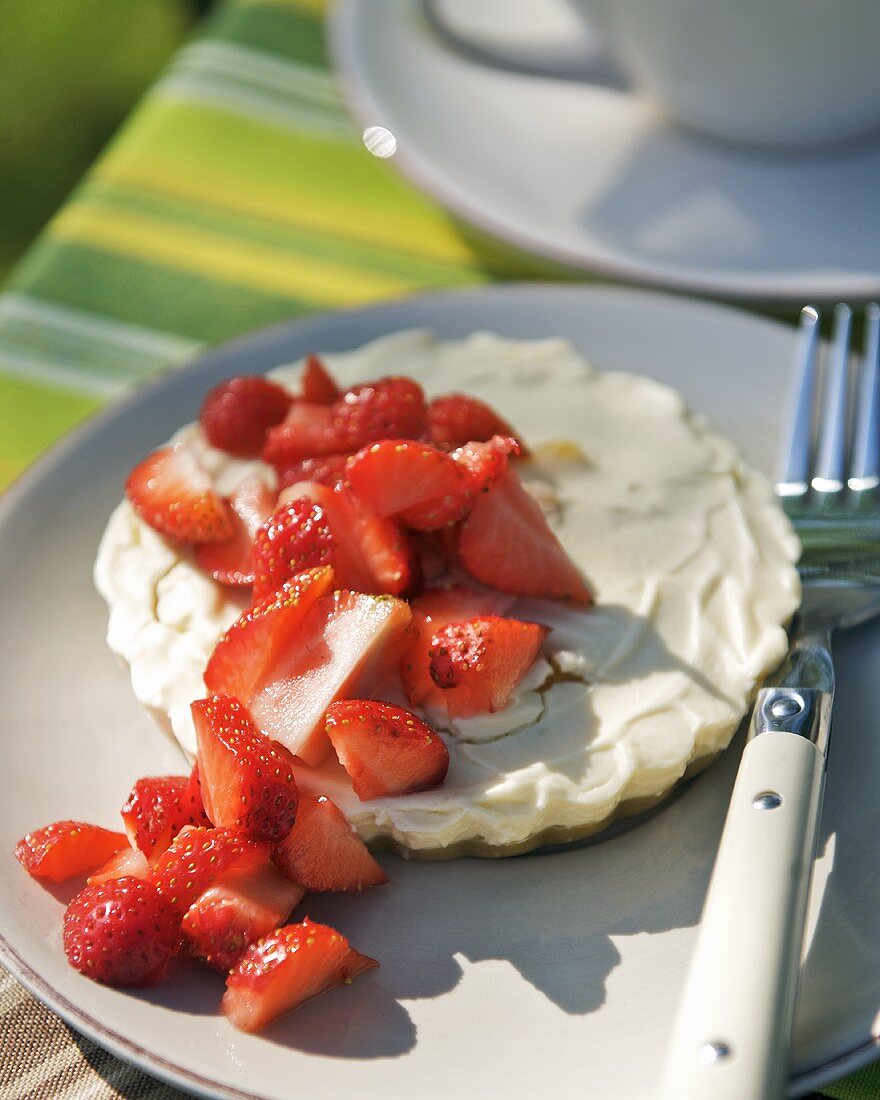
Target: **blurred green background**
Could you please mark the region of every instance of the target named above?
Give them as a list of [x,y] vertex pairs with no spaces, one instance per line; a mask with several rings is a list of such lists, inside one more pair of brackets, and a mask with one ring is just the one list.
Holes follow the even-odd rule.
[[0,257],[0,280],[58,207],[168,59],[192,29],[197,18],[210,6],[210,0],[0,0]]

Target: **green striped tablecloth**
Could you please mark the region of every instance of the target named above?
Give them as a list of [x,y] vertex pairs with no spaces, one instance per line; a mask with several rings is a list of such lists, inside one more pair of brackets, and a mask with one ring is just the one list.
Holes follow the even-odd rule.
[[[370,156],[345,116],[325,55],[321,0],[229,0],[169,67],[99,162],[17,268],[0,298],[0,487],[8,482],[72,425],[132,385],[191,356],[200,346],[312,310],[357,304],[430,288],[551,274],[547,266],[515,255],[466,231],[395,175],[389,165]],[[0,1100],[144,1097],[165,1100],[182,1095],[124,1065],[69,1030],[8,977],[0,973]],[[880,1072],[875,1067],[827,1092],[848,1100],[880,1097]]]

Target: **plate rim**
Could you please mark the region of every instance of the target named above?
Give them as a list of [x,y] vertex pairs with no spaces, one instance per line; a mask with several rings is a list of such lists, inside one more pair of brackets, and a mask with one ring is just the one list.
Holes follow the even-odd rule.
[[[701,297],[719,295],[742,304],[757,303],[768,306],[804,305],[807,299],[824,304],[843,299],[861,302],[880,296],[880,276],[865,274],[848,275],[846,284],[831,290],[820,275],[797,283],[790,278],[758,275],[727,276],[714,270],[707,275],[689,267],[668,271],[644,261],[595,257],[588,259],[582,251],[572,250],[544,240],[539,234],[497,220],[483,208],[470,205],[466,198],[445,187],[441,177],[421,154],[397,148],[392,160],[402,176],[458,219],[525,254],[552,262],[570,273],[626,281],[672,292]],[[326,15],[327,48],[347,112],[359,128],[377,124],[383,113],[362,73],[356,48],[355,21],[363,6],[363,0],[334,0]]]
[[[453,310],[458,299],[548,296],[633,299],[684,311],[737,317],[739,321],[770,329],[792,329],[783,321],[760,315],[744,308],[648,289],[549,281],[531,282],[527,281],[448,289],[400,297],[363,306],[317,311],[292,320],[280,321],[204,347],[168,370],[109,402],[56,441],[33,462],[0,495],[0,530],[13,510],[78,447],[114,419],[142,403],[147,403],[156,392],[175,385],[175,379],[183,372],[211,371],[215,357],[242,354],[276,342],[289,332],[301,339],[312,329],[321,332],[342,318],[375,315],[402,310],[415,303],[448,302]],[[33,996],[77,1030],[124,1061],[163,1081],[192,1091],[201,1096],[226,1100],[270,1100],[264,1095],[240,1090],[190,1071],[143,1047],[100,1022],[44,980],[13,947],[0,929],[0,962]],[[880,1034],[790,1078],[789,1095],[796,1097],[866,1066],[878,1057]]]

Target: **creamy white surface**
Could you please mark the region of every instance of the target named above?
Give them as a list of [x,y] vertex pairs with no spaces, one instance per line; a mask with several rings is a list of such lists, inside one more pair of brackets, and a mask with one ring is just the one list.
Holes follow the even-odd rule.
[[[523,471],[572,557],[582,566],[597,600],[588,612],[547,600],[518,599],[508,613],[551,626],[544,654],[562,671],[582,678],[540,689],[553,669],[541,658],[506,710],[443,730],[451,760],[447,782],[435,791],[360,803],[335,762],[315,775],[315,784],[338,801],[364,837],[387,835],[413,849],[445,847],[472,838],[494,845],[515,845],[553,825],[576,829],[607,818],[621,800],[662,793],[696,760],[726,748],[760,680],[783,656],[787,643],[784,626],[798,605],[797,542],[765,479],[744,465],[733,446],[687,409],[676,392],[642,377],[596,372],[563,340],[516,342],[485,334],[445,344],[422,330],[390,336],[350,353],[325,356],[330,368],[345,384],[389,374],[412,374],[432,393],[462,390],[487,399],[517,426],[534,449],[558,440],[577,440],[586,458],[543,460]],[[160,720],[167,716],[174,734],[190,755],[195,745],[188,703],[203,694],[202,672],[218,635],[236,618],[243,603],[205,577],[182,552],[171,548],[122,502],[112,516],[95,563],[95,581],[110,606],[108,645],[130,665],[134,693]],[[246,473],[258,470],[271,484],[275,474],[261,463],[242,463],[208,446],[193,425],[176,436],[189,440],[220,491],[228,494]],[[299,364],[274,371],[272,377],[297,387]]]

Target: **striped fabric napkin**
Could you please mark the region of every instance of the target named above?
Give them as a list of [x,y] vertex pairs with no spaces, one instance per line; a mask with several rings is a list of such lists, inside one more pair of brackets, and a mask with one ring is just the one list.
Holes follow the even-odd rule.
[[[324,49],[323,0],[230,0],[175,59],[98,163],[18,267],[0,298],[0,486],[5,485],[72,425],[136,383],[188,359],[206,344],[316,309],[360,304],[433,288],[561,273],[540,262],[513,254],[463,228],[369,153],[344,113]],[[61,1099],[122,1097],[167,1100],[184,1096],[130,1068],[73,1033],[4,974],[0,974],[0,1097]],[[826,1091],[842,1100],[880,1098],[880,1069],[873,1067]]]

